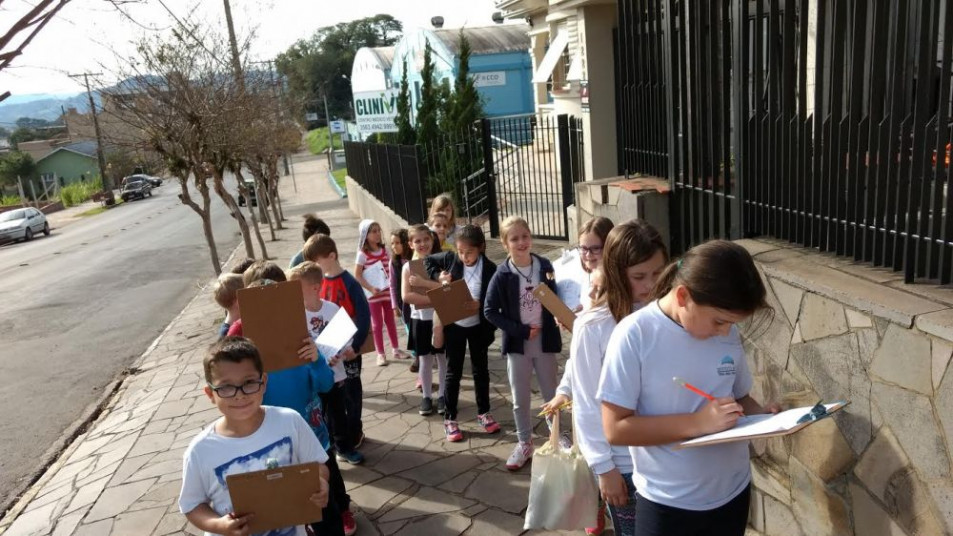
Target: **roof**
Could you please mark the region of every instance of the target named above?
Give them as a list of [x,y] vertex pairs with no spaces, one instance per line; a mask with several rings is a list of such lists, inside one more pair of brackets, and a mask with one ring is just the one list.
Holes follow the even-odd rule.
[[43,160],[60,151],[65,150],[91,158],[97,158],[97,145],[96,141],[89,140],[85,141],[81,141],[61,146],[40,158],[37,161]]
[[461,30],[470,42],[472,54],[487,54],[520,51],[527,51],[531,45],[528,33],[530,26],[523,24],[506,24],[472,28],[442,29],[432,30],[433,35],[443,43],[452,54],[459,55],[459,35]]
[[392,46],[388,47],[379,47],[369,48],[369,52],[376,57],[381,68],[385,73],[390,71],[393,61],[395,47]]

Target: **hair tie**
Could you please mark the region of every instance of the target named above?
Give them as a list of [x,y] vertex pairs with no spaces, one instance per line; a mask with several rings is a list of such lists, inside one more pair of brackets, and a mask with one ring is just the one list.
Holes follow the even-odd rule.
[[678,270],[680,270],[682,266],[682,259],[679,259],[676,264],[677,271]]

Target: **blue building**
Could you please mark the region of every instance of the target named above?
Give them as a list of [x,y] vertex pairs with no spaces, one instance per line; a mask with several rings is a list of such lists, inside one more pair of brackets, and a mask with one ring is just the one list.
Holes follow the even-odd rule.
[[529,53],[530,40],[527,34],[528,26],[521,24],[513,24],[459,29],[436,29],[422,28],[407,32],[395,46],[391,66],[391,80],[394,88],[398,87],[403,74],[403,66],[406,61],[414,108],[419,102],[425,43],[429,42],[432,49],[436,80],[452,84],[459,66],[459,44],[461,30],[471,45],[470,69],[479,93],[483,98],[486,117],[533,113],[535,109],[532,92],[532,61]]
[[532,60],[529,53],[530,39],[527,33],[529,26],[522,24],[512,24],[460,29],[420,29],[407,31],[394,47],[362,48],[355,55],[351,78],[356,120],[362,136],[377,132],[395,132],[396,100],[405,63],[410,87],[413,111],[419,106],[425,44],[430,43],[437,82],[452,85],[459,67],[459,46],[461,30],[471,45],[470,73],[482,98],[485,116],[492,117],[534,113]]

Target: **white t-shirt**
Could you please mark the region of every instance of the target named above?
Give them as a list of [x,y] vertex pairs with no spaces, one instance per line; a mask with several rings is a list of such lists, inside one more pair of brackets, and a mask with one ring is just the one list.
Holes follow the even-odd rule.
[[[338,311],[340,307],[332,302],[322,299],[322,305],[320,310],[315,312],[306,310],[307,322],[311,338],[316,340],[317,338]],[[331,367],[334,374],[334,382],[343,381],[346,377],[343,358],[333,367]],[[322,356],[327,360],[335,356]]]
[[[193,439],[184,453],[182,485],[178,503],[181,513],[186,514],[202,504],[207,503],[220,515],[225,515],[233,510],[226,483],[226,476],[267,469],[276,464],[280,467],[311,462],[326,463],[328,455],[306,421],[294,410],[264,405],[265,417],[259,429],[249,436],[238,438],[224,437],[215,432],[215,426],[221,418],[204,429]],[[268,531],[266,536],[306,536],[305,528],[301,526]]]
[[[411,312],[411,318],[414,319],[428,321],[433,321],[434,309],[431,307],[419,309],[414,305],[410,304]],[[409,274],[409,267],[410,263],[405,263],[402,268],[402,278],[404,274]]]
[[[663,313],[655,301],[621,321],[610,337],[597,395],[600,400],[636,411],[639,415],[648,416],[693,413],[709,402],[704,398],[675,384],[672,377],[678,376],[716,397],[741,398],[750,392],[752,381],[737,328],[733,327],[728,336],[696,339]],[[630,448],[635,464],[634,482],[640,494],[656,503],[689,510],[710,510],[724,505],[744,490],[751,478],[748,443],[742,441],[674,451],[673,445]]]
[[[476,264],[472,267],[464,265],[463,278],[470,292],[471,296],[478,303],[480,299],[482,280],[483,260],[481,256]],[[469,317],[460,320],[455,323],[462,327],[473,327],[479,325],[479,312]]]

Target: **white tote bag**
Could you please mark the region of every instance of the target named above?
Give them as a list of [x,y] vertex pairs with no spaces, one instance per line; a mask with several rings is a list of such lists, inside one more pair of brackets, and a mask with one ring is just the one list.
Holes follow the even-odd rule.
[[599,491],[594,476],[575,442],[569,451],[563,451],[559,446],[559,418],[554,418],[549,441],[536,451],[533,456],[528,506],[523,529],[579,530],[597,525]]

